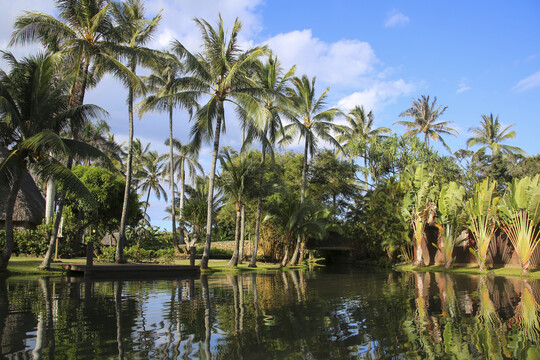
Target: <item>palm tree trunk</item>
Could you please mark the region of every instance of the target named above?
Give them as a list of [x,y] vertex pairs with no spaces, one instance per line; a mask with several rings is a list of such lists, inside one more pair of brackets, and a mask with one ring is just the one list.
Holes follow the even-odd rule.
[[46,195],[45,220],[46,218],[46,220],[47,225],[51,220],[54,212],[54,199],[56,192],[56,188],[54,178],[50,177],[47,182]]
[[302,173],[301,194],[301,203],[303,203],[305,199],[306,182],[308,163],[308,158],[309,152],[308,154],[309,149],[308,145],[308,137],[306,136],[304,153],[303,166]]
[[[181,223],[183,219],[184,198],[185,196],[185,159],[183,158],[181,159],[180,180],[180,193],[179,214],[179,222]],[[184,231],[183,226],[180,226],[179,229],[180,235],[180,239],[179,243],[182,244],[184,243]]]
[[[308,148],[308,138],[306,135],[305,146],[304,155],[304,159],[302,173],[301,196],[301,203],[303,203],[305,199],[306,181],[308,164],[307,163],[309,146]],[[300,250],[301,239],[301,235],[298,235],[295,247],[295,249],[291,258],[288,265],[295,265],[297,260],[298,254]]]
[[211,243],[211,238],[213,218],[213,212],[214,182],[216,165],[219,148],[221,125],[224,119],[224,112],[223,101],[218,101],[218,113],[216,121],[216,126],[214,136],[214,143],[211,166],[209,177],[208,204],[207,213],[206,236],[206,240],[203,255],[201,259],[200,267],[207,270]]
[[[127,223],[129,195],[131,187],[132,175],[133,147],[133,139],[134,135],[133,122],[133,106],[134,96],[133,87],[131,84],[128,89],[128,119],[129,127],[128,150],[128,160],[126,172],[126,179],[120,224],[119,233],[119,239],[118,239],[115,257],[115,262],[121,264],[126,262],[124,254],[124,247],[127,242],[125,231]],[[135,64],[132,62],[131,69],[135,75]]]
[[239,251],[238,264],[242,264],[244,253],[245,232],[245,204],[242,204],[241,212],[240,227]]
[[235,241],[233,254],[227,266],[229,268],[238,265],[239,249],[240,234],[241,212],[241,205],[237,204],[236,207],[236,215],[235,236]]
[[[47,251],[44,258],[42,262],[38,267],[40,269],[49,270],[52,259],[56,246],[57,239],[60,227],[66,195],[67,193],[65,187],[61,193],[59,201],[56,215],[54,224]],[[66,167],[71,170],[73,163],[73,158],[70,154]]]
[[289,250],[289,247],[288,240],[286,244],[285,243],[284,255],[282,260],[280,264],[280,267],[284,267],[287,263]]
[[175,202],[174,179],[174,175],[173,152],[173,109],[171,105],[169,108],[169,163],[170,167],[169,172],[169,179],[170,183],[172,204],[171,203],[172,215],[172,242],[175,254],[179,254],[180,250],[178,245],[178,241],[176,227],[176,215]]
[[4,248],[1,254],[0,259],[0,272],[4,272],[7,271],[7,267],[12,253],[14,248],[14,236],[13,215],[18,192],[20,188],[24,174],[20,169],[17,174],[15,174],[14,180],[6,202],[6,206],[5,213],[6,214],[5,227],[6,238]]
[[365,192],[367,193],[369,189],[368,179],[368,175],[369,171],[368,172],[367,155],[367,151],[364,151],[364,160],[365,184]]
[[292,256],[288,263],[289,266],[293,266],[296,265],[296,264],[300,250],[301,240],[301,236],[299,235],[296,242],[295,249]]
[[149,188],[147,195],[146,201],[145,204],[144,212],[143,216],[143,220],[146,219],[147,210],[149,202],[150,192],[151,194],[151,189]]
[[260,234],[260,227],[262,211],[262,189],[264,178],[265,153],[265,145],[263,144],[262,148],[261,167],[259,177],[259,191],[257,205],[257,209],[255,229],[255,235],[254,244],[251,261],[248,267],[256,267],[256,260],[258,249],[259,240]]

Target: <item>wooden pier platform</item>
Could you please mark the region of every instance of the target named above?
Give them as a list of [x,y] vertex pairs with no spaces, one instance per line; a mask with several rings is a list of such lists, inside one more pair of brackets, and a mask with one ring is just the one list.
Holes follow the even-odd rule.
[[107,277],[119,276],[124,277],[129,276],[138,277],[159,275],[159,277],[167,276],[174,277],[172,276],[185,275],[196,276],[200,274],[200,266],[178,265],[148,264],[122,264],[100,265],[68,264],[62,266],[72,275],[87,275]]

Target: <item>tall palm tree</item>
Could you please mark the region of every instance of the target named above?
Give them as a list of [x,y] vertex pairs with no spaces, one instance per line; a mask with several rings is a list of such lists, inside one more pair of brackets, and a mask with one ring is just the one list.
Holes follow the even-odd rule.
[[446,143],[440,135],[443,134],[456,136],[459,133],[448,125],[454,121],[439,121],[439,118],[448,108],[440,106],[435,108],[437,99],[435,96],[432,103],[430,103],[429,96],[422,95],[421,98],[411,100],[413,105],[398,116],[403,117],[413,117],[412,121],[403,120],[397,121],[394,123],[406,126],[407,132],[402,136],[408,137],[423,133],[424,137],[424,142],[429,145],[429,139],[440,141],[447,150],[451,151]]
[[[193,144],[184,144],[177,139],[173,138],[172,143],[176,152],[173,156],[172,162],[173,166],[173,174],[178,173],[177,177],[180,181],[179,192],[179,197],[178,220],[181,224],[183,220],[183,211],[185,203],[186,169],[188,174],[191,185],[196,183],[198,174],[204,175],[204,171],[200,163],[198,162],[199,150],[194,147]],[[180,242],[182,243],[184,238],[183,229],[184,228],[180,227]],[[165,145],[170,145],[169,139],[166,139]],[[173,213],[177,213],[173,204]],[[173,187],[175,185],[173,179]]]
[[239,157],[237,153],[234,160],[229,150],[225,149],[222,153],[220,160],[222,167],[222,172],[219,178],[220,187],[229,198],[235,204],[236,214],[235,239],[235,245],[233,254],[228,264],[228,267],[237,266],[239,261],[240,229],[241,211],[246,199],[250,184],[252,184],[255,176],[255,169],[254,164],[248,157]]
[[518,147],[500,144],[506,140],[515,138],[516,134],[515,131],[508,131],[514,124],[509,125],[502,129],[498,116],[494,118],[492,113],[488,116],[483,114],[482,117],[481,126],[468,129],[473,133],[473,137],[469,138],[466,143],[468,148],[479,144],[483,146],[475,153],[484,153],[488,147],[491,150],[492,156],[496,156],[501,152],[504,156],[508,156],[516,154],[526,154],[523,150]]
[[[118,44],[127,32],[127,26],[115,26],[112,18],[110,1],[104,0],[57,0],[58,19],[51,15],[38,12],[27,12],[16,19],[10,45],[23,44],[33,41],[38,41],[50,52],[60,51],[66,55],[64,63],[64,71],[74,74],[75,78],[70,93],[69,104],[72,108],[83,104],[86,90],[91,85],[95,85],[104,73],[108,72],[128,83],[136,84],[140,81],[129,69],[120,62],[117,58],[128,53],[127,48]],[[60,197],[57,215],[53,230],[53,237],[57,236],[65,198],[65,191]],[[71,119],[70,130],[72,139],[78,139],[81,125]],[[68,157],[67,164],[68,170],[72,167],[73,159]]]
[[[221,131],[225,126],[225,101],[248,108],[250,113],[262,113],[261,107],[254,97],[257,91],[256,86],[247,75],[248,70],[259,56],[266,52],[266,47],[256,47],[243,51],[239,48],[238,35],[242,27],[240,21],[236,19],[229,37],[227,36],[220,14],[217,29],[204,20],[200,19],[194,19],[203,36],[202,52],[196,55],[191,54],[181,43],[175,42],[174,50],[178,56],[185,59],[187,70],[192,75],[185,78],[185,82],[188,86],[185,93],[197,97],[208,96],[208,101],[195,113],[195,123],[191,131],[194,144],[199,144],[203,141],[213,141],[212,161],[209,176],[209,185],[205,248],[200,264],[201,268],[206,269],[208,265],[213,219],[213,201],[215,170],[219,149]],[[255,119],[261,119],[259,114]]]
[[364,161],[365,190],[368,191],[369,187],[368,180],[370,173],[368,165],[369,157],[369,149],[373,143],[377,143],[384,135],[392,132],[389,128],[383,127],[377,128],[373,126],[374,120],[374,116],[372,111],[366,112],[363,106],[355,106],[348,114],[347,118],[348,126],[341,127],[343,132],[336,138],[350,157],[362,157]]
[[[93,105],[70,107],[68,91],[74,79],[63,79],[58,76],[57,70],[64,58],[58,54],[49,56],[39,55],[19,62],[10,53],[4,53],[4,59],[10,63],[12,69],[8,75],[0,69],[0,122],[3,135],[3,145],[7,146],[8,155],[0,164],[0,182],[9,186],[6,208],[6,243],[0,258],[0,271],[5,271],[13,249],[13,223],[12,218],[17,195],[21,182],[29,167],[41,178],[46,179],[53,177],[62,183],[65,189],[69,188],[92,201],[90,193],[72,172],[51,155],[76,156],[80,157],[93,156],[106,157],[98,150],[80,141],[63,138],[58,135],[70,120],[80,122],[106,113],[103,109]],[[57,237],[53,234],[50,240],[48,251],[41,267],[48,269]]]
[[163,168],[164,164],[161,162],[161,158],[156,151],[149,151],[142,159],[142,167],[145,177],[140,186],[141,191],[147,193],[144,210],[144,214],[143,219],[146,219],[148,204],[149,206],[149,199],[152,192],[153,192],[159,200],[162,195],[166,202],[168,200],[167,193],[160,183],[164,171]]
[[280,135],[284,135],[281,113],[287,107],[286,90],[295,70],[294,65],[285,74],[277,58],[270,56],[266,62],[258,62],[254,70],[254,77],[256,82],[265,92],[261,94],[260,100],[263,104],[267,113],[262,128],[255,123],[247,121],[248,127],[248,134],[245,143],[248,144],[255,140],[261,141],[261,159],[259,175],[259,190],[257,202],[257,207],[254,243],[252,255],[249,267],[256,267],[256,260],[260,235],[260,227],[261,219],[265,160],[267,151],[273,156],[274,146]]
[[[197,105],[191,96],[187,95],[182,92],[182,83],[183,65],[174,54],[167,53],[162,56],[153,70],[152,74],[145,77],[144,78],[149,90],[154,93],[143,100],[139,105],[141,115],[149,111],[167,111],[169,119],[169,137],[167,145],[169,146],[169,182],[172,200],[171,205],[173,214],[176,214],[175,206],[174,163],[174,153],[173,149],[175,145],[173,139],[173,112],[175,107],[186,107],[190,109]],[[173,246],[176,252],[180,251],[178,244],[176,225],[176,216],[171,217],[172,222]],[[183,236],[181,228],[180,238],[182,243]]]
[[127,222],[127,217],[129,194],[132,184],[132,162],[133,156],[132,151],[133,135],[134,137],[133,122],[134,98],[137,91],[142,92],[146,91],[140,80],[136,76],[136,68],[138,63],[142,63],[146,65],[153,64],[155,59],[154,52],[144,47],[147,42],[151,40],[153,33],[156,29],[161,17],[160,13],[151,20],[145,19],[145,12],[142,0],[129,0],[119,3],[112,3],[113,9],[113,15],[118,25],[121,35],[121,41],[130,52],[128,56],[128,67],[132,74],[135,81],[127,81],[128,93],[127,101],[128,105],[128,122],[129,126],[128,147],[128,157],[126,173],[126,180],[121,218],[120,222],[119,237],[115,258],[115,263],[125,263],[126,260],[123,251],[123,247],[127,241],[125,235],[125,230]]
[[123,31],[113,25],[110,0],[87,0],[83,1],[69,0],[57,0],[58,18],[45,13],[28,11],[16,19],[10,45],[24,44],[28,42],[38,41],[50,52],[61,51],[66,54],[65,66],[76,78],[71,90],[70,103],[71,107],[83,104],[86,90],[90,84],[95,84],[100,76],[93,77],[94,71],[98,73],[109,72],[118,77],[136,80],[127,67],[117,60],[117,56],[126,53],[126,48],[117,44]]
[[[334,118],[341,113],[337,108],[325,109],[326,105],[326,100],[329,88],[325,89],[318,98],[315,94],[315,85],[316,79],[314,76],[310,81],[307,75],[303,75],[302,78],[295,77],[292,81],[293,87],[287,91],[292,102],[291,107],[287,112],[287,117],[293,122],[284,128],[288,132],[299,133],[300,137],[303,137],[305,142],[304,149],[301,190],[301,202],[305,200],[306,182],[309,155],[313,155],[317,148],[318,142],[322,140],[326,141],[340,149],[340,145],[332,135],[332,131],[336,131],[338,129],[333,122]],[[298,237],[295,250],[291,259],[291,263],[295,263],[300,249],[301,239]]]

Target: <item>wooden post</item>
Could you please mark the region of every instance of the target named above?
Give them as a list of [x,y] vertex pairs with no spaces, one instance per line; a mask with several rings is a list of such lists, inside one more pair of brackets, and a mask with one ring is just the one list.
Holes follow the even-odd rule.
[[94,242],[90,241],[87,243],[86,260],[86,267],[92,267],[93,265],[93,243]]

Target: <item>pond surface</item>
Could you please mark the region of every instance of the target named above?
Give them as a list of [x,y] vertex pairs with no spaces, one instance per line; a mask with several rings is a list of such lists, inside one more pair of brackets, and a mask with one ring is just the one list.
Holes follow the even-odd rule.
[[505,358],[540,359],[539,342],[540,333],[539,318],[540,282],[533,280],[456,276],[372,271],[360,269],[326,270],[308,272],[291,271],[264,274],[214,275],[193,279],[143,280],[102,280],[86,281],[77,278],[26,280],[13,277],[0,280],[0,357],[10,359],[105,359],[109,358],[142,359],[342,359],[353,358],[438,359]]

